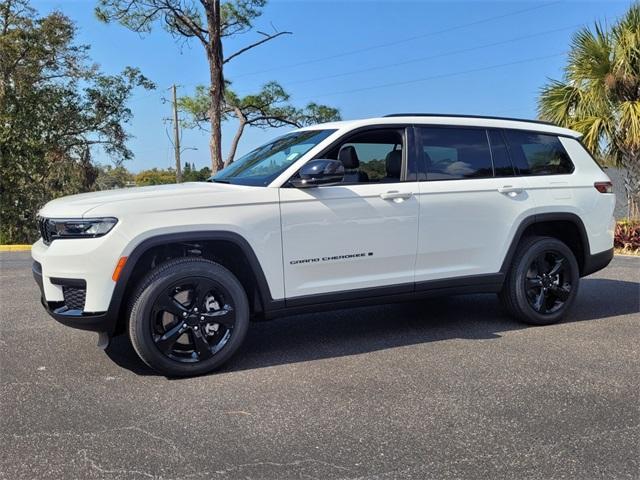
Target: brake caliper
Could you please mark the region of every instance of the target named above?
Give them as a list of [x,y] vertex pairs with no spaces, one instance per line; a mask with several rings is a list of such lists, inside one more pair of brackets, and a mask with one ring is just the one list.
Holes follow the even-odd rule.
[[[220,305],[213,295],[209,295],[205,300],[205,306],[207,313],[214,312],[220,309]],[[219,323],[206,323],[204,326],[205,335],[210,336],[214,336],[218,332],[219,328]]]

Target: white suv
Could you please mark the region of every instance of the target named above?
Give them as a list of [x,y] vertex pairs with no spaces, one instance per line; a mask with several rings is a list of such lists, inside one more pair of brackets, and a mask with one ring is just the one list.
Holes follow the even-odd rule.
[[580,278],[605,267],[613,256],[614,197],[610,180],[579,141],[579,133],[540,122],[485,117],[407,114],[325,124],[293,131],[247,154],[207,182],[106,191],[59,198],[45,205],[38,215],[42,238],[33,245],[34,274],[42,292],[42,303],[54,319],[73,327],[100,332],[100,343],[105,346],[113,335],[127,331],[140,358],[158,371],[171,376],[202,374],[218,367],[239,348],[252,318],[270,318],[291,313],[395,301],[432,295],[484,292],[497,292],[508,312],[531,324],[550,324],[565,316],[575,299]]

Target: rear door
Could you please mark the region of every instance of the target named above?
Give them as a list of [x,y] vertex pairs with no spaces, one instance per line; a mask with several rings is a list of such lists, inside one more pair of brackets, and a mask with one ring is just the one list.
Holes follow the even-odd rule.
[[285,185],[280,192],[285,288],[288,304],[313,303],[319,294],[332,294],[334,299],[363,297],[379,293],[376,287],[385,287],[385,293],[398,293],[412,291],[417,247],[418,223],[418,189],[414,173],[409,175],[407,145],[412,143],[404,126],[389,128],[368,128],[346,136],[317,157],[343,160],[348,173],[343,184],[300,189]]
[[[418,183],[420,211],[418,252],[416,262],[416,286],[418,290],[429,286],[428,281],[491,274],[499,271],[507,250],[520,221],[535,208],[524,178],[515,176],[503,134],[500,130],[464,127],[416,126],[417,149],[422,158],[422,174]],[[492,282],[497,279],[488,277],[487,280]],[[468,279],[472,284],[477,279]]]

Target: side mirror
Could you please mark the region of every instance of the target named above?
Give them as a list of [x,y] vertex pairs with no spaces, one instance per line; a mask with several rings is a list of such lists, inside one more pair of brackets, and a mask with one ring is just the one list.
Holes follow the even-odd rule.
[[329,159],[316,159],[305,164],[298,172],[298,177],[291,180],[292,185],[298,188],[307,188],[322,185],[337,184],[342,182],[344,177],[344,167],[341,161]]

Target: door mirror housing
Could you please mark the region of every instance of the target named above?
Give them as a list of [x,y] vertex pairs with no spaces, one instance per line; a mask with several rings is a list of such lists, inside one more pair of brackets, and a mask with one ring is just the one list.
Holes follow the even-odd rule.
[[298,172],[298,177],[292,179],[290,183],[297,188],[306,188],[324,185],[338,184],[342,182],[344,178],[344,167],[341,161],[330,159],[315,159],[305,164]]

